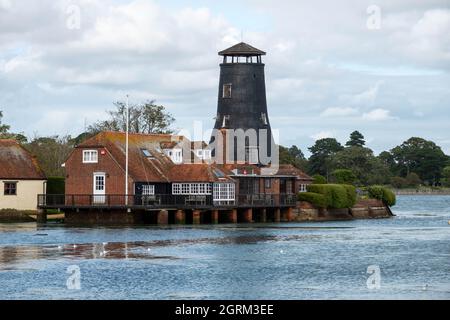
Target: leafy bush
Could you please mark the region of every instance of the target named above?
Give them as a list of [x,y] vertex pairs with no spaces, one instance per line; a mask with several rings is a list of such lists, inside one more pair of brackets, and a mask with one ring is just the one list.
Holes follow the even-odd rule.
[[313,177],[314,181],[313,179],[313,184],[321,185],[326,184],[327,184],[327,180],[324,176],[320,175],[314,175]]
[[368,188],[368,193],[370,198],[381,200],[387,205],[390,206],[394,206],[396,203],[396,197],[394,193],[389,189],[382,186],[372,186]]
[[354,206],[357,202],[357,196],[356,187],[352,185],[343,185],[343,186],[346,190],[347,194],[348,206],[350,208]]
[[335,170],[332,174],[334,178],[334,181],[339,184],[346,184],[350,185],[355,183],[357,177],[356,176],[353,172],[352,170],[344,169],[337,169],[339,170]]
[[383,201],[384,201],[386,205],[391,206],[395,206],[396,204],[396,197],[395,193],[391,190],[387,188],[384,188],[383,191]]
[[49,177],[47,181],[47,194],[49,194],[60,195],[65,194],[65,179],[62,177]]
[[329,184],[327,185],[309,185],[308,190],[309,192],[323,195],[326,201],[327,207],[339,209],[344,208],[348,208],[353,207],[356,202],[356,190],[354,187],[347,185]]
[[321,194],[315,193],[308,192],[304,193],[300,193],[298,196],[298,200],[301,201],[305,201],[310,203],[319,208],[325,208],[328,206],[327,203],[325,196]]

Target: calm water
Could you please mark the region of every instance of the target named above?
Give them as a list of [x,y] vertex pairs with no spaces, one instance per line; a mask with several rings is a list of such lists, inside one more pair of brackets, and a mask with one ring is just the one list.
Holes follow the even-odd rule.
[[[0,299],[276,299],[450,299],[450,196],[401,196],[394,211],[398,215],[395,219],[324,223],[235,226],[163,228],[152,227],[122,228],[68,228],[55,224],[37,228],[35,224],[0,224]],[[68,290],[66,283],[68,266],[79,266],[81,274],[81,290]],[[381,268],[381,287],[377,290],[369,290],[367,286],[367,268],[373,264]]]

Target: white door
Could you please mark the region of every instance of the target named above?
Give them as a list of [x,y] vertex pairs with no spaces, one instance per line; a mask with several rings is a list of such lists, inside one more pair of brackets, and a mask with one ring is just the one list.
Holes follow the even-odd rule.
[[94,176],[93,195],[94,195],[93,199],[93,203],[96,204],[105,204],[106,200],[106,195],[105,197],[106,189],[106,184],[105,186],[106,180],[106,175],[103,173],[95,173]]

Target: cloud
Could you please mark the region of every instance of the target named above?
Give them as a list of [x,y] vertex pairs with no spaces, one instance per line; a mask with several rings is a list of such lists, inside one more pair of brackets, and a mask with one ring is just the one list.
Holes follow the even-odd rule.
[[375,109],[367,113],[365,113],[362,115],[362,119],[372,121],[379,121],[392,119],[391,115],[389,110],[378,108],[380,109]]
[[320,116],[323,117],[342,117],[353,116],[358,114],[358,110],[356,108],[346,107],[331,107],[322,112]]
[[322,131],[320,132],[319,132],[310,136],[310,138],[314,139],[315,141],[328,138],[334,138],[334,134],[332,132],[328,131]]

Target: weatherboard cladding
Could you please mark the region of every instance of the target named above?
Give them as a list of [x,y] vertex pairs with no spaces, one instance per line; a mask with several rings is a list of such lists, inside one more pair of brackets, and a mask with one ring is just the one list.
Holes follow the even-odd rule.
[[30,180],[45,180],[46,178],[44,173],[40,167],[36,158],[16,141],[7,139],[0,139],[0,179]]

